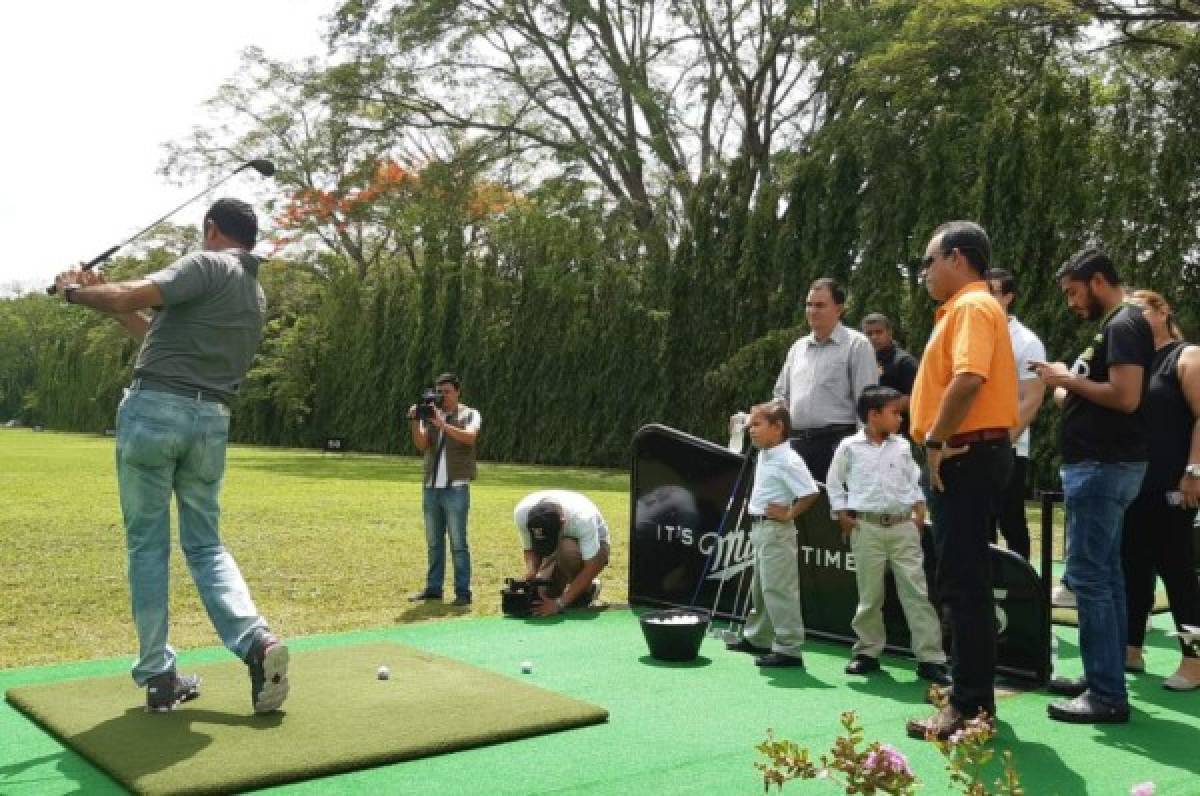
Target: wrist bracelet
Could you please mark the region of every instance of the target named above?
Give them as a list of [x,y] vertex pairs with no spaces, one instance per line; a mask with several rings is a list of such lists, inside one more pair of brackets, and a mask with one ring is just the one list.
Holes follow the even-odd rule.
[[563,601],[561,597],[556,597],[554,601],[558,611],[564,610],[564,605]]

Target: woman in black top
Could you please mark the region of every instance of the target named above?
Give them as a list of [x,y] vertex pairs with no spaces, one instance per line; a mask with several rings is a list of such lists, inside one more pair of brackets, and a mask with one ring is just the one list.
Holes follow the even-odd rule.
[[[1122,548],[1128,615],[1127,671],[1144,671],[1143,646],[1147,619],[1154,600],[1155,575],[1162,577],[1177,630],[1183,625],[1200,626],[1200,582],[1197,577],[1193,527],[1200,502],[1200,374],[1200,347],[1186,343],[1166,301],[1157,293],[1141,289],[1132,294],[1133,301],[1141,306],[1154,335],[1155,355],[1151,368],[1146,373],[1146,391],[1141,407],[1149,444],[1149,465],[1139,494],[1124,517]],[[1180,691],[1200,688],[1200,639],[1194,645],[1181,639],[1183,658],[1176,672],[1163,682],[1165,688]]]

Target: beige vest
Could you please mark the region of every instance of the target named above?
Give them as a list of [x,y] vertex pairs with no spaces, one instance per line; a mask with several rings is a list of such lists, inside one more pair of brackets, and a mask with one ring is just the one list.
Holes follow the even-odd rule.
[[[477,474],[475,446],[461,443],[447,435],[445,441],[445,449],[449,482],[461,480],[473,480]],[[435,428],[430,428],[430,444],[424,455],[424,484],[429,485],[436,471],[442,434]],[[457,428],[465,427],[467,419],[474,410],[464,404],[460,403],[456,412],[446,417],[446,423]]]

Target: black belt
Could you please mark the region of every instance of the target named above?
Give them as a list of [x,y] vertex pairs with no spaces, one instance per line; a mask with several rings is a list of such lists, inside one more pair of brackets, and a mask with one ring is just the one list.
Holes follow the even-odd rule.
[[858,428],[856,424],[835,424],[811,429],[792,430],[791,438],[800,441],[804,441],[836,435],[847,435],[856,432]]
[[165,393],[207,402],[213,402],[228,406],[227,399],[219,394],[209,391],[176,386],[148,380],[141,378],[135,378],[128,389],[136,391],[140,390]]
[[748,514],[747,517],[752,523],[762,522],[768,519],[767,515],[761,514]]

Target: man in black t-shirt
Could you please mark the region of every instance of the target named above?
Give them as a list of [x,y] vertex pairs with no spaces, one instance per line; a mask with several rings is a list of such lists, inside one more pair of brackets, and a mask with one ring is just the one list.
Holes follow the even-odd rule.
[[907,438],[909,425],[908,404],[918,368],[918,362],[912,355],[895,344],[893,336],[892,324],[889,318],[881,313],[870,313],[862,319],[862,330],[874,349],[879,371],[879,384],[896,390],[904,396],[901,407],[903,414],[903,422],[899,433]]
[[1067,576],[1077,599],[1080,648],[1084,666],[1083,679],[1054,679],[1050,689],[1075,698],[1048,705],[1049,717],[1062,721],[1084,723],[1129,721],[1129,706],[1124,674],[1127,622],[1120,554],[1122,517],[1139,490],[1147,465],[1147,447],[1139,409],[1144,392],[1145,375],[1154,355],[1153,333],[1139,308],[1127,303],[1117,270],[1105,252],[1089,247],[1077,253],[1055,274],[1070,309],[1081,318],[1100,323],[1095,334],[1070,369],[1063,363],[1033,363],[1039,378],[1055,390],[1055,402],[1062,407],[1061,472],[1066,508]]

